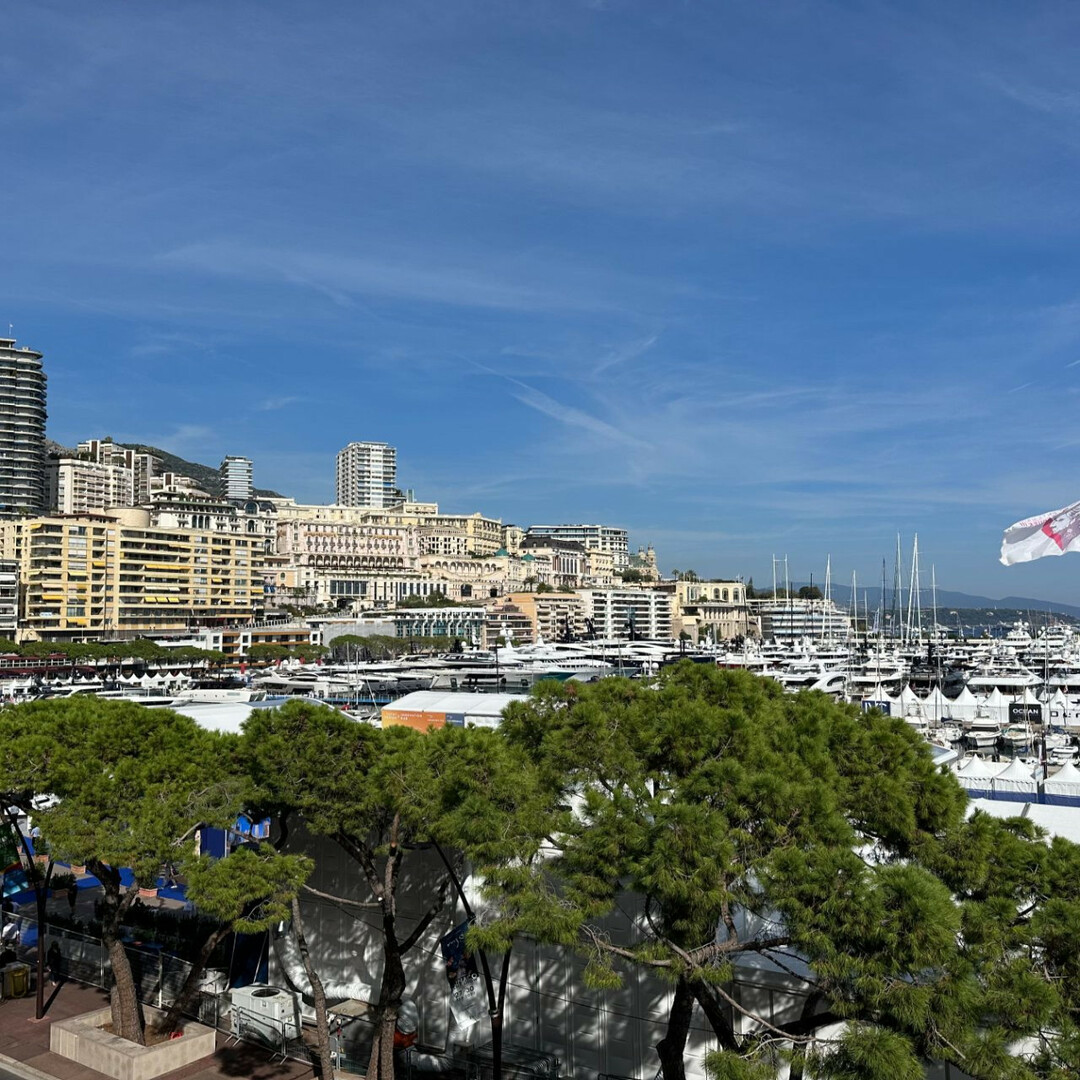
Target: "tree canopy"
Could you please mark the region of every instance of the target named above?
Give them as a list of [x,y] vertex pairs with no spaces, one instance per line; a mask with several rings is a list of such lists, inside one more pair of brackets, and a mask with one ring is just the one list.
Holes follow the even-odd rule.
[[127,661],[215,665],[224,663],[227,658],[223,652],[190,646],[163,646],[147,639],[139,638],[113,642],[27,642],[20,644],[0,638],[0,654],[30,657],[62,657],[74,663],[97,661],[117,664]]
[[284,832],[292,818],[301,818],[309,831],[335,840],[354,861],[380,918],[383,968],[375,1019],[376,1033],[367,1075],[392,1079],[394,1029],[406,986],[402,958],[416,943],[445,901],[449,881],[433,885],[431,906],[407,932],[402,931],[396,896],[403,864],[410,848],[429,839],[436,801],[434,779],[425,762],[429,745],[424,735],[407,727],[376,728],[351,720],[334,709],[293,700],[278,710],[255,710],[243,727],[244,750],[253,804],[277,817]]
[[[699,1008],[717,1037],[709,1069],[722,1079],[915,1080],[927,1061],[947,1062],[977,1080],[1063,1080],[1080,1074],[1080,848],[1059,837],[1049,841],[1029,820],[968,813],[967,796],[905,721],[839,704],[820,694],[785,695],[776,684],[742,673],[682,662],[650,681],[609,678],[594,684],[542,681],[528,700],[510,704],[499,730],[374,728],[307,701],[252,713],[240,738],[208,732],[173,712],[82,697],[0,710],[0,759],[5,797],[20,806],[45,791],[61,798],[39,818],[54,851],[91,867],[106,892],[106,934],[121,996],[128,992],[119,926],[139,884],[153,884],[163,864],[183,859],[196,827],[231,821],[240,806],[278,817],[277,844],[186,867],[192,896],[224,925],[256,927],[289,911],[300,935],[298,894],[311,863],[283,853],[294,822],[341,845],[377,914],[383,966],[369,1074],[389,1078],[394,1024],[405,988],[402,956],[420,940],[466,860],[482,875],[487,905],[470,934],[474,947],[503,954],[503,987],[509,952],[523,935],[582,955],[589,986],[614,987],[632,970],[649,972],[673,990],[660,1055],[665,1080],[683,1077],[692,1012]],[[786,975],[798,986],[782,1018],[757,1012],[738,978],[748,963]],[[426,910],[403,926],[396,893],[405,859],[425,860]],[[446,879],[421,850],[432,843],[445,859]],[[490,1002],[493,1033],[501,1022],[502,992]],[[134,882],[123,886],[119,869],[132,868]]]
[[145,1030],[131,966],[123,946],[122,926],[140,887],[153,887],[166,865],[192,874],[193,896],[207,907],[207,913],[229,923],[271,917],[308,869],[306,859],[280,860],[275,853],[222,860],[217,867],[196,864],[195,832],[203,826],[227,827],[235,822],[244,788],[237,765],[236,737],[204,730],[194,720],[173,711],[81,696],[69,699],[34,702],[0,711],[0,739],[3,767],[22,805],[29,806],[31,794],[47,792],[57,797],[55,805],[34,811],[54,857],[87,866],[104,888],[102,934],[114,975],[113,1014],[115,1030],[124,1037],[142,1043]]
[[[692,1009],[701,1006],[722,1048],[711,1065],[719,1076],[775,1076],[782,1056],[797,1075],[899,1078],[920,1073],[923,1058],[949,1061],[975,1077],[1054,1075],[1022,1061],[1009,1050],[1014,1040],[1027,1034],[1065,1054],[1075,1023],[1075,1003],[1067,979],[1073,925],[1080,925],[1067,870],[1078,849],[1059,841],[1047,848],[1028,826],[964,820],[967,797],[954,779],[935,768],[928,746],[904,721],[839,705],[819,694],[784,695],[777,686],[749,675],[684,664],[666,670],[654,686],[610,678],[594,685],[541,684],[530,701],[509,707],[502,735],[526,753],[567,806],[551,857],[527,873],[493,879],[487,886],[496,909],[515,913],[543,904],[576,917],[576,947],[588,957],[587,978],[596,986],[617,984],[626,964],[643,966],[671,982],[675,990],[667,1034],[658,1047],[666,1080],[681,1076]],[[731,980],[748,953],[781,970],[811,969],[801,1017],[775,1026],[742,1002]],[[644,922],[621,940],[604,920],[626,892],[642,898]],[[965,880],[987,893],[964,896]],[[829,1041],[810,1041],[842,1023]],[[1055,886],[1039,870],[1053,865]],[[993,864],[1005,856],[1007,874]]]
[[342,635],[331,640],[330,649],[338,659],[384,659],[419,652],[461,651],[461,639],[448,636],[418,637],[399,637],[392,635]]

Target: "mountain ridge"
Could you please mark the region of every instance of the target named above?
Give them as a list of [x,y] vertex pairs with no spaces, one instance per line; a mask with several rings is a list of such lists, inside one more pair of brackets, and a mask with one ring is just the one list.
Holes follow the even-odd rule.
[[[1014,611],[1025,612],[1056,613],[1080,619],[1080,607],[1062,602],[1017,596],[1009,596],[998,599],[956,591],[937,588],[937,606],[939,617],[950,609]],[[872,612],[880,604],[881,586],[874,587],[858,588],[859,603],[861,608],[865,596]],[[832,599],[840,606],[851,605],[851,587],[846,585],[832,585],[831,590]],[[923,587],[919,590],[923,615],[929,611],[932,603],[931,589]],[[892,605],[892,589],[885,588],[886,604]],[[903,594],[903,605],[906,612],[908,601],[908,591],[905,587]],[[792,589],[797,587],[793,582]]]

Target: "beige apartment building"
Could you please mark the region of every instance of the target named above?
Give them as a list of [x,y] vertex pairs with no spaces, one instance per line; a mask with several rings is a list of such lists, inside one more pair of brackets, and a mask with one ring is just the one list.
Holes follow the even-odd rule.
[[85,514],[99,509],[140,505],[148,499],[160,462],[155,456],[119,446],[108,440],[91,439],[78,444],[74,456],[49,459],[46,465],[46,497],[49,510],[61,514]]
[[530,568],[520,560],[501,552],[487,557],[451,556],[433,554],[421,556],[419,562],[421,573],[450,599],[461,601],[484,600],[504,595],[522,587]]
[[418,561],[419,547],[417,529],[375,521],[359,507],[300,507],[295,504],[278,502],[276,581],[279,591],[301,603],[326,604],[341,600],[369,604],[393,602],[416,591],[409,587],[419,583]]
[[417,530],[420,554],[433,554],[483,556],[495,554],[503,545],[504,527],[500,520],[487,518],[479,513],[464,515],[441,514],[437,503],[421,502],[406,502],[383,508],[357,506],[296,504],[292,499],[276,499],[280,522],[284,523],[294,520],[351,525],[365,525]]
[[130,469],[94,461],[66,458],[48,461],[46,468],[46,497],[49,508],[59,514],[85,514],[94,509],[135,505],[134,473]]
[[575,593],[550,593],[516,592],[505,598],[528,619],[531,629],[531,640],[549,642],[570,639],[578,640],[583,638],[586,632],[585,615],[585,604],[582,597]]
[[253,499],[234,503],[198,490],[179,488],[155,490],[143,505],[149,511],[152,526],[162,528],[246,535],[259,540],[265,554],[270,555],[275,551],[277,542],[277,510],[272,501]]
[[123,638],[188,629],[193,626],[246,622],[261,615],[264,595],[262,575],[263,543],[260,537],[154,527],[147,509],[131,508],[77,516],[45,516],[0,523],[0,557],[16,562],[19,579],[19,640],[74,640],[100,638]]
[[515,604],[503,599],[488,606],[485,619],[484,636],[484,646],[489,649],[499,644],[531,644],[535,642],[535,628],[528,616]]
[[502,522],[479,515],[442,515],[435,503],[405,502],[387,509],[358,506],[296,504],[292,499],[274,499],[278,515],[275,578],[279,598],[313,604],[346,602],[364,607],[392,605],[405,598],[442,591],[456,599],[489,596],[492,588],[503,591],[517,583],[506,579],[505,567],[496,567],[503,534]]
[[744,583],[740,581],[719,580],[715,581],[675,581],[672,596],[674,630],[678,633],[687,633],[694,641],[708,637],[718,642],[746,635],[756,628],[756,623],[749,615]]

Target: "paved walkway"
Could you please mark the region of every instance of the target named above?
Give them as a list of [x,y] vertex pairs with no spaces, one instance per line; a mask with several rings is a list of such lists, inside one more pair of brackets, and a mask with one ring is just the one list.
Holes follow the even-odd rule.
[[[39,1022],[34,1019],[35,1001],[33,996],[0,1001],[0,1080],[15,1078],[19,1080],[108,1080],[102,1074],[49,1052],[49,1032],[51,1021],[65,1019],[104,1007],[109,1001],[104,991],[68,981],[58,988],[47,987],[51,994],[45,1018]],[[167,1080],[299,1080],[314,1075],[311,1066],[292,1061],[272,1061],[267,1050],[245,1044],[225,1046],[225,1036],[219,1033],[216,1053],[211,1057],[166,1074]]]

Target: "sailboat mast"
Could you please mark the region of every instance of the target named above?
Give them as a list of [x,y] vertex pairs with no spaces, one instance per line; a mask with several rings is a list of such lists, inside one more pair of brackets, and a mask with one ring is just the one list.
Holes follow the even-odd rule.
[[792,645],[795,639],[794,630],[794,618],[790,584],[790,580],[788,562],[788,557],[785,553],[784,560],[784,571],[786,602],[789,620],[789,632]]
[[886,613],[886,581],[887,577],[886,568],[886,561],[883,556],[882,563],[882,567],[881,586],[878,609],[879,618],[878,627],[879,651],[883,650],[884,644]]
[[[830,605],[831,593],[831,553],[827,558],[824,593],[822,605],[822,614],[823,626],[827,618],[827,612]],[[825,638],[826,642],[831,645],[833,641],[833,628],[830,621]]]
[[919,588],[918,543],[917,534],[915,534],[913,545],[911,574],[909,580],[909,589],[907,623],[911,642],[921,644],[921,611],[919,607]]
[[936,587],[936,565],[932,564],[931,572],[932,586],[932,602],[933,624],[933,633],[936,639],[938,628],[938,611]]
[[856,574],[853,570],[852,575],[851,598],[852,624],[852,630],[854,634],[856,646],[858,642],[858,603],[856,581]]
[[903,611],[903,599],[902,558],[901,539],[899,531],[897,535],[896,557],[894,569],[893,614],[894,621],[893,630],[894,634],[899,640],[902,645],[905,641]]

